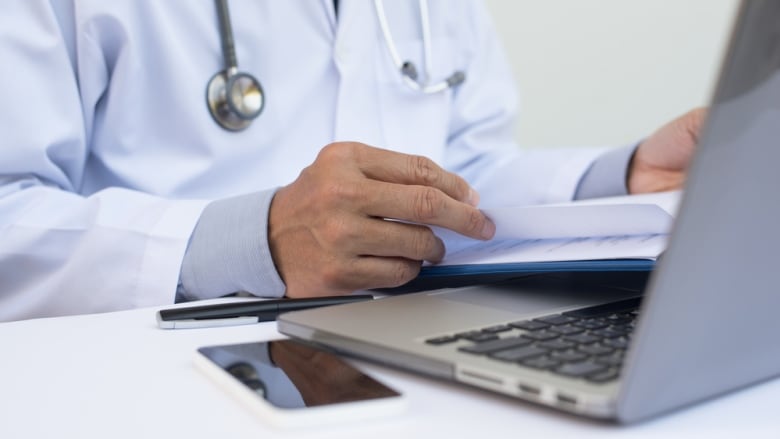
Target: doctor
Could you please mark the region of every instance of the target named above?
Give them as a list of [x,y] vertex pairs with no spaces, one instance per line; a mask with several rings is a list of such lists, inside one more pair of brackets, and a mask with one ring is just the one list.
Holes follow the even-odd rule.
[[342,294],[358,289],[399,285],[415,277],[423,261],[441,260],[446,247],[424,224],[442,226],[477,239],[491,239],[495,228],[475,206],[558,202],[572,199],[669,189],[681,185],[703,114],[696,110],[660,129],[637,148],[521,151],[512,142],[511,125],[517,101],[506,59],[484,8],[475,0],[395,0],[223,1],[79,0],[18,0],[8,3],[0,17],[0,130],[3,134],[0,155],[0,320],[115,310],[215,297],[241,290],[262,296]]

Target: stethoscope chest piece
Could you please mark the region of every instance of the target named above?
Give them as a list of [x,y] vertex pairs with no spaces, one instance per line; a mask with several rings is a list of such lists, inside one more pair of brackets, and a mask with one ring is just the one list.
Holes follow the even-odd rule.
[[222,127],[231,131],[239,131],[247,128],[256,117],[262,112],[265,102],[264,92],[258,80],[253,76],[238,70],[236,53],[233,41],[232,27],[227,4],[227,0],[215,0],[219,23],[220,37],[224,61],[224,69],[212,76],[207,85],[206,94],[207,105],[214,120]]
[[233,73],[229,69],[217,73],[210,79],[206,90],[208,107],[212,116],[217,123],[224,128],[231,131],[239,131],[245,129],[262,112],[265,101],[264,92],[258,80],[249,74],[239,72]]

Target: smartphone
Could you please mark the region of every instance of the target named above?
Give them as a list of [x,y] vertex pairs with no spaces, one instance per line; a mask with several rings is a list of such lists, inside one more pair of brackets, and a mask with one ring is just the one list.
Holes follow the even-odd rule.
[[405,400],[400,393],[372,378],[335,354],[292,340],[284,340],[204,347],[198,349],[195,358],[196,365],[219,385],[271,424],[278,427],[301,427],[359,420],[396,414],[402,411],[405,405]]

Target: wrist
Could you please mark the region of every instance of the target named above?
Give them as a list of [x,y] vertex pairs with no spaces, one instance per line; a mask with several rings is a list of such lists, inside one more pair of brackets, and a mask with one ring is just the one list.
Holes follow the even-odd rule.
[[683,184],[685,176],[685,172],[661,168],[648,164],[641,156],[641,148],[637,148],[637,150],[630,159],[626,176],[626,183],[629,194],[637,194],[659,192],[679,189]]

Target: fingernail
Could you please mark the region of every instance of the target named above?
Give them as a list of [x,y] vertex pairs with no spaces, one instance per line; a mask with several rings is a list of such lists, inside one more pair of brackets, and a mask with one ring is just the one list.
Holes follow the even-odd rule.
[[474,189],[470,189],[468,200],[468,202],[471,206],[476,207],[478,206],[480,199],[480,197],[478,193]]
[[496,228],[494,223],[489,219],[487,219],[484,226],[483,227],[481,232],[481,236],[482,238],[487,240],[492,238],[495,234]]
[[436,254],[428,262],[434,263],[438,263],[442,261],[446,253],[446,248],[444,243],[442,239],[436,236],[437,248]]

